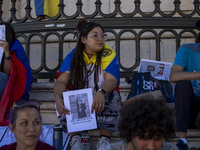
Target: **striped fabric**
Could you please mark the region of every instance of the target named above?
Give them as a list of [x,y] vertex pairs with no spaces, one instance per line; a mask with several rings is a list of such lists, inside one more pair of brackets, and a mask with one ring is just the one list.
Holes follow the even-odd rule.
[[35,11],[37,16],[44,15],[51,17],[53,17],[57,15],[59,11],[59,9],[58,5],[60,2],[60,0],[34,0],[35,4]]

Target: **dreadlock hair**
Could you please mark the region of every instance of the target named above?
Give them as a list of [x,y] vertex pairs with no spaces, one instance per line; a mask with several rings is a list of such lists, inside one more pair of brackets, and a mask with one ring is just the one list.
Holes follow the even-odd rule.
[[[77,28],[75,33],[75,37],[77,35],[78,38],[77,43],[76,49],[73,56],[72,62],[70,68],[70,72],[71,78],[70,83],[69,83],[72,90],[81,89],[88,87],[88,77],[90,74],[85,70],[87,70],[86,67],[87,67],[84,61],[84,57],[83,52],[86,44],[82,43],[81,37],[85,37],[87,38],[88,33],[92,30],[97,27],[99,27],[104,31],[102,26],[100,24],[93,22],[89,22],[85,19],[81,19],[78,23]],[[100,51],[96,53],[96,62],[93,71],[90,72],[92,72],[94,71],[95,75],[95,79],[98,79],[98,76],[100,68],[102,53],[102,51]],[[97,85],[97,80],[95,80],[95,88]]]

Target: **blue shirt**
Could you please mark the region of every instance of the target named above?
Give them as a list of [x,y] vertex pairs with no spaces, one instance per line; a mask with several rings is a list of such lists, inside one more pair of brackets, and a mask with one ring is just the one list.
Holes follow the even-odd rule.
[[[183,67],[183,71],[189,72],[193,72],[200,71],[200,43],[196,43],[194,44],[184,44],[179,48],[175,58],[174,65],[178,65],[182,67]],[[195,95],[199,97],[200,97],[200,79],[196,79],[198,80],[191,80],[192,85],[194,90]]]

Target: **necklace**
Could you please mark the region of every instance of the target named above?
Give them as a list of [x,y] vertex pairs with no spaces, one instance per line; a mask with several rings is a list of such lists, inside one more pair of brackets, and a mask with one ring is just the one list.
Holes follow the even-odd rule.
[[84,52],[88,55],[95,55],[93,54],[87,53],[86,51]]
[[[90,65],[89,69],[87,69],[87,73],[89,77],[90,76],[94,70],[94,68],[92,63],[91,66]],[[91,70],[92,68],[93,70]]]

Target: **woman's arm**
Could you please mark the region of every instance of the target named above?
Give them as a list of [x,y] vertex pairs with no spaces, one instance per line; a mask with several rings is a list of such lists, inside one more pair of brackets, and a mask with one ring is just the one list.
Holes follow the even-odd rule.
[[55,83],[53,93],[54,91],[54,96],[56,104],[57,110],[60,115],[69,114],[69,110],[64,107],[63,95],[63,91],[64,92],[66,91],[66,87],[69,82],[70,78],[70,74],[65,72],[61,74],[60,74]]
[[[105,102],[105,96],[101,91],[97,91],[95,95],[94,94],[93,102],[91,110],[91,112],[92,114],[94,109],[95,111],[96,112],[102,111],[104,110]],[[107,72],[105,74],[105,81],[102,86],[101,88],[105,90],[108,93],[114,90],[115,88],[116,90],[117,84],[117,80],[114,76]]]

